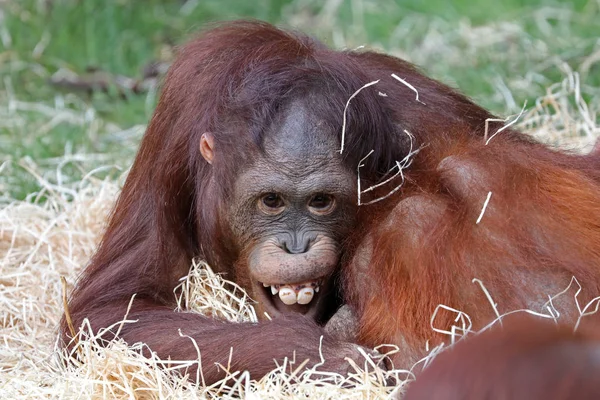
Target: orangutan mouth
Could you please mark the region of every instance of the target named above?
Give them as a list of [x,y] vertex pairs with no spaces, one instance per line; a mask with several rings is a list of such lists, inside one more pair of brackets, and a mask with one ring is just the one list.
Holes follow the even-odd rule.
[[321,280],[317,280],[313,281],[308,281],[303,283],[293,284],[272,284],[262,283],[263,287],[268,288],[272,296],[278,295],[279,299],[286,305],[291,305],[296,304],[305,305],[309,304],[320,290]]

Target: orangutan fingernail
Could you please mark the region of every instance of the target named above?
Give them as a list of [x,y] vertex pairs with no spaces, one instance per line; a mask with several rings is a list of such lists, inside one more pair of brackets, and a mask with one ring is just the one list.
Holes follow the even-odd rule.
[[314,289],[310,287],[306,287],[302,289],[298,292],[297,299],[297,303],[300,304],[304,305],[310,303],[314,295]]
[[287,305],[291,305],[296,303],[296,297],[297,297],[295,292],[292,288],[286,287],[280,289],[279,293],[279,297],[283,303]]

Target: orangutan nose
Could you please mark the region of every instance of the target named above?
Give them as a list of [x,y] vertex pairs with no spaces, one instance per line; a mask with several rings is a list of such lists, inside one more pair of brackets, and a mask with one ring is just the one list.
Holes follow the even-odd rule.
[[296,236],[285,239],[281,241],[281,246],[284,251],[289,254],[301,254],[307,252],[311,246],[313,239],[307,235],[303,235],[300,237]]

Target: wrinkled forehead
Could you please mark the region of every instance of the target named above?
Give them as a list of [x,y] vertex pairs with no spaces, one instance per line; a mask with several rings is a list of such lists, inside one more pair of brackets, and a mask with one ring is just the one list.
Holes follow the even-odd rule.
[[263,146],[266,158],[276,163],[290,163],[299,164],[318,161],[340,161],[339,152],[339,136],[342,132],[336,132],[334,127],[315,113],[307,103],[311,98],[304,98],[292,102],[282,110],[279,116],[269,128],[264,138]]
[[338,132],[326,121],[318,117],[303,100],[294,100],[280,111],[279,115],[265,133],[262,145],[263,151],[243,173],[237,183],[238,189],[247,192],[272,191],[282,193],[307,193],[318,191],[349,194],[353,192],[355,182],[353,173],[346,168],[339,153]]

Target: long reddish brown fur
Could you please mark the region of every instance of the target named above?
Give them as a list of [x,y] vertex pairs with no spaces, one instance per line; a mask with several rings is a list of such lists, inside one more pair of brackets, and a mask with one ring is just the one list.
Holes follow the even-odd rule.
[[[436,345],[448,338],[432,330],[431,318],[438,305],[446,305],[469,315],[473,323],[472,329],[479,330],[497,316],[481,287],[471,280],[480,279],[491,294],[500,314],[519,309],[534,309],[542,313],[549,296],[557,294],[568,286],[572,277],[576,277],[585,289],[577,299],[582,307],[600,294],[600,155],[596,150],[588,155],[577,155],[551,149],[512,129],[503,130],[488,141],[485,136],[485,119],[490,118],[481,108],[450,91],[447,87],[425,77],[413,68],[390,56],[369,53],[357,56],[370,68],[371,79],[382,79],[378,86],[386,95],[384,102],[395,120],[416,138],[415,147],[424,146],[404,173],[406,180],[398,196],[374,206],[363,207],[365,226],[360,230],[369,232],[345,273],[347,297],[359,316],[359,343],[370,346],[388,343],[400,345],[400,352],[395,355],[396,367],[408,367],[426,354],[426,345]],[[574,322],[579,316],[572,292],[557,301],[564,322]],[[456,313],[441,312],[435,322],[437,328],[447,330],[456,323]],[[418,89],[420,102],[416,101],[414,93],[406,88],[397,88],[392,72]],[[493,193],[480,223],[476,223],[489,192]],[[490,124],[487,139],[500,128]]]
[[[442,108],[432,106],[438,112],[411,131],[424,147],[405,174],[407,179],[399,199],[389,214],[385,204],[380,212],[385,215],[366,228],[371,234],[349,267],[347,290],[360,318],[359,342],[371,346],[383,343],[403,345],[395,359],[402,366],[411,365],[424,355],[427,341],[430,346],[444,341],[443,335],[433,332],[430,320],[437,306],[443,304],[468,314],[476,331],[489,323],[497,315],[482,289],[473,279],[480,279],[490,293],[500,314],[519,309],[532,309],[539,312],[549,312],[543,306],[551,295],[557,294],[567,287],[572,277],[576,277],[585,289],[577,299],[582,307],[600,294],[600,172],[598,155],[580,156],[556,151],[531,141],[516,131],[503,131],[486,145],[483,126],[473,130]],[[557,302],[564,322],[575,322],[579,316],[571,291]],[[447,331],[455,324],[456,313],[441,312],[433,325]],[[419,89],[426,108],[432,107],[431,95],[421,89],[427,86],[414,75],[406,79]],[[480,223],[476,224],[489,191],[491,198]],[[393,103],[398,92],[388,93],[388,101]],[[362,253],[366,251],[371,255],[366,267]],[[402,110],[402,100],[391,109]],[[356,283],[365,281],[365,273],[369,287]]]
[[571,399],[588,400],[600,398],[600,337],[597,332],[573,332],[572,328],[538,320],[525,319],[506,323],[502,329],[498,327],[458,343],[435,358],[431,365],[409,387],[403,400],[440,399],[448,400],[511,399],[548,400],[567,400]]
[[[257,324],[228,324],[190,313],[174,313],[173,287],[188,270],[192,256],[200,256],[231,280],[244,280],[231,269],[239,253],[232,243],[222,217],[234,180],[244,162],[247,146],[260,146],[264,132],[280,106],[304,89],[326,92],[330,102],[322,112],[324,120],[340,128],[346,101],[367,82],[381,80],[355,97],[348,107],[344,162],[355,171],[360,159],[373,150],[360,173],[364,185],[374,184],[409,151],[408,131],[415,137],[414,148],[423,147],[405,173],[407,179],[401,191],[376,205],[361,207],[362,222],[354,238],[349,238],[344,274],[348,301],[356,308],[360,322],[360,344],[408,343],[405,360],[412,360],[430,336],[429,319],[435,306],[441,303],[460,308],[481,324],[492,316],[484,297],[470,279],[482,278],[503,308],[519,307],[538,291],[534,278],[538,272],[551,273],[548,288],[565,285],[572,274],[584,282],[590,296],[600,294],[600,158],[556,152],[509,128],[484,145],[485,120],[494,116],[445,85],[423,76],[413,65],[393,57],[369,51],[334,51],[304,35],[282,31],[262,22],[235,22],[216,26],[182,48],[165,81],[161,97],[98,250],[78,282],[68,305],[76,327],[87,317],[95,330],[122,320],[132,295],[137,294],[128,317],[139,322],[124,325],[119,335],[129,342],[144,341],[162,357],[195,358],[195,347],[189,339],[178,336],[178,329],[198,340],[203,358],[212,365],[204,371],[208,382],[223,375],[211,364],[227,362],[230,345],[236,349],[233,368],[252,370],[256,376],[270,370],[275,359],[316,348],[323,328],[305,319],[293,317]],[[199,156],[198,143],[203,132],[215,132],[216,146],[229,149],[212,168]],[[489,189],[494,195],[480,225],[474,224]],[[418,89],[420,102],[415,101],[415,93],[390,76],[393,72]],[[64,319],[60,329],[66,343],[71,337]],[[231,130],[231,121],[244,122],[246,130]],[[472,181],[452,173],[462,169],[472,176]],[[527,277],[515,279],[515,269],[522,269]],[[325,334],[324,348],[336,343]],[[503,125],[490,123],[491,134]],[[368,269],[359,260],[368,259]]]

